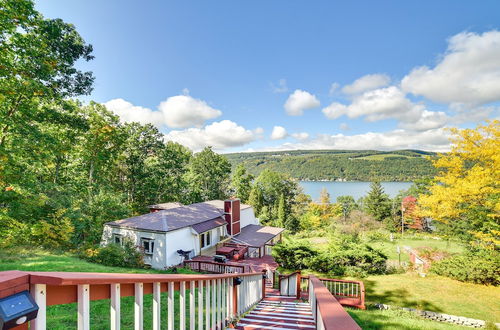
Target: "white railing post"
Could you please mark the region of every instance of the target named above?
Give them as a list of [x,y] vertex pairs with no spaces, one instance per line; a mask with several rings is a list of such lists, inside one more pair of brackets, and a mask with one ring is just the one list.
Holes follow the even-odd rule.
[[168,312],[168,330],[174,330],[174,282],[168,282],[168,300],[167,304]]
[[113,283],[115,284],[111,284],[110,289],[111,304],[110,305],[110,329],[113,330],[120,330],[120,320],[121,316],[120,311],[121,296],[120,291],[120,284],[118,283]]
[[216,314],[217,322],[217,326],[220,330],[221,329],[223,328],[220,326],[222,323],[222,285],[220,277],[216,282],[217,282],[217,309]]
[[190,281],[190,300],[189,304],[190,308],[190,330],[194,330],[195,328],[195,285],[195,281]]
[[135,283],[134,287],[135,289],[135,293],[134,314],[134,326],[135,330],[142,330],[143,328],[143,283]]
[[179,329],[184,330],[185,330],[185,314],[186,316],[185,309],[185,305],[186,307],[185,300],[185,282],[181,280],[180,285],[179,304],[179,309],[180,307],[179,314],[180,319],[179,322]]
[[211,308],[212,312],[212,329],[215,329],[216,327],[216,317],[217,303],[216,299],[217,295],[216,286],[216,281],[214,278],[212,281],[212,304]]
[[203,280],[199,280],[198,283],[198,330],[203,330]]
[[78,301],[78,330],[90,330],[90,321],[89,323],[90,318],[89,316],[90,312],[89,293],[90,289],[88,283],[83,285],[78,285],[77,289]]
[[30,322],[30,329],[35,330],[46,330],[46,284],[35,284],[31,286],[31,294],[33,298],[39,307],[38,314],[37,318],[36,318]]
[[208,280],[206,282],[206,305],[205,309],[206,315],[205,326],[206,330],[210,330],[211,322],[210,323],[211,311],[211,282],[212,281]]
[[153,329],[156,330],[160,330],[161,324],[161,283],[157,282],[154,282],[153,285]]

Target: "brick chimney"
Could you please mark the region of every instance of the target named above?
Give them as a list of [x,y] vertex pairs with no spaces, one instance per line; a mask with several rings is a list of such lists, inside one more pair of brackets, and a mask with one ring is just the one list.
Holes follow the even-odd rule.
[[225,219],[227,223],[227,228],[228,234],[233,236],[240,233],[240,199],[230,199],[224,201],[224,205]]

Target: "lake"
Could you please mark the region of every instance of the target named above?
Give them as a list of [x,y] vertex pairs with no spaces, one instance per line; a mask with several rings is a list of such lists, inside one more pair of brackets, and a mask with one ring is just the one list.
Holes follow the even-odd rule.
[[[320,193],[323,188],[327,189],[330,195],[330,200],[334,203],[339,196],[348,195],[353,196],[355,200],[367,194],[370,189],[370,182],[359,182],[355,181],[343,182],[310,181],[299,181],[299,183],[303,188],[305,193],[311,196],[313,200],[319,200]],[[412,184],[412,182],[380,182],[385,191],[391,198],[396,196],[399,192],[399,191],[408,189]]]

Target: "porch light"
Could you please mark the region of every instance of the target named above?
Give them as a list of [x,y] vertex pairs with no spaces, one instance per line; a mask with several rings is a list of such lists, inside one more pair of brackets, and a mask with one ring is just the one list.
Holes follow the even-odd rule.
[[31,296],[28,291],[22,291],[24,292],[17,293],[4,298],[0,299],[0,329],[3,330],[12,328],[25,323],[37,317],[38,310],[38,306]]
[[240,285],[242,283],[242,279],[239,277],[235,277],[233,281],[233,285]]

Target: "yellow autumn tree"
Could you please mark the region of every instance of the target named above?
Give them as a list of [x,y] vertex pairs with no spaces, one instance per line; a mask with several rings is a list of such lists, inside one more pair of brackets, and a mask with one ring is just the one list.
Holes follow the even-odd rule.
[[492,120],[486,125],[480,125],[474,129],[452,129],[453,136],[451,140],[452,144],[451,152],[440,155],[432,164],[438,169],[438,174],[429,189],[429,194],[420,196],[419,205],[423,216],[428,216],[438,221],[454,226],[474,238],[474,242],[491,249],[498,248],[500,240],[500,121]]

